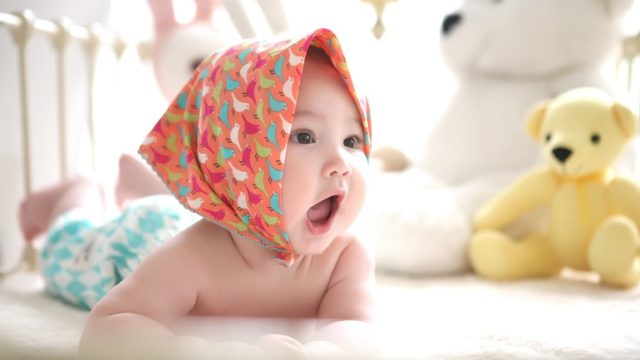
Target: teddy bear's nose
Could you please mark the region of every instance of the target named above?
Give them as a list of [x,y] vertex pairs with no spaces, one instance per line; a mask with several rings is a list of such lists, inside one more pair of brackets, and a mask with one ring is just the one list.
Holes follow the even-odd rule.
[[447,15],[444,19],[442,25],[442,32],[444,35],[448,35],[462,20],[462,16],[461,14],[456,12],[457,13],[452,13]]
[[557,147],[552,150],[554,157],[562,163],[563,163],[571,156],[572,152],[572,150],[568,148],[564,147]]

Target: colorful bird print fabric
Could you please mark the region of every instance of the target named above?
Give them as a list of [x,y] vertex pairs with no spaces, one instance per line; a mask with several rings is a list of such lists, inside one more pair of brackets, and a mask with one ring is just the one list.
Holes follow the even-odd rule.
[[360,113],[365,140],[364,152],[369,157],[371,133],[368,103],[356,93],[341,47],[335,34],[327,29],[318,29],[312,33],[295,39],[263,41],[252,40],[217,51],[203,61],[140,146],[139,152],[155,170],[182,204],[187,208],[223,227],[274,251],[274,259],[285,266],[291,265],[297,257],[289,241],[286,224],[281,207],[283,173],[287,143],[295,113],[297,97],[307,52],[312,45],[326,52],[352,95]]

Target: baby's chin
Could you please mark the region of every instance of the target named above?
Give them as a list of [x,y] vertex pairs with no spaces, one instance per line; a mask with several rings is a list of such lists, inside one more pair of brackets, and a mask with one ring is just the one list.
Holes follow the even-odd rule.
[[326,251],[332,243],[337,234],[333,231],[330,232],[322,236],[314,236],[307,234],[300,235],[295,233],[289,234],[292,241],[292,245],[293,249],[296,254],[305,256],[320,255]]
[[293,241],[293,248],[295,253],[302,256],[306,256],[321,255],[328,248],[331,243],[331,239],[307,239],[299,241]]

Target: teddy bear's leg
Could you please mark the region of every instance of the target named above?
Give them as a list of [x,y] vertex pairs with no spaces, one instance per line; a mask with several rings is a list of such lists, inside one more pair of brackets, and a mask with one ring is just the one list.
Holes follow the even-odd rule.
[[600,274],[602,282],[606,284],[625,287],[632,286],[640,281],[640,259],[638,255],[640,250],[640,236],[637,228],[634,222],[625,216],[617,215],[609,218],[598,228],[592,240],[589,250],[589,262],[592,269]]
[[523,278],[550,276],[559,272],[562,266],[556,257],[546,237],[542,235],[533,235],[521,240],[515,241],[505,234],[494,230],[484,230],[477,233],[473,238],[470,245],[469,254],[472,266],[477,273],[484,277],[497,280],[511,280]]

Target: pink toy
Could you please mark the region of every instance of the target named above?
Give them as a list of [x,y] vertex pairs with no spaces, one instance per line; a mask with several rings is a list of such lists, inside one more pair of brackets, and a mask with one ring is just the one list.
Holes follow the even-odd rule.
[[155,41],[152,48],[152,60],[157,81],[164,96],[168,99],[172,99],[189,77],[201,60],[217,48],[224,45],[221,35],[212,24],[212,15],[222,4],[222,0],[195,0],[196,8],[196,14],[192,21],[186,24],[179,24],[176,20],[171,0],[147,0],[154,17]]
[[[152,60],[157,81],[163,94],[168,100],[172,100],[175,95],[188,80],[194,69],[203,59],[217,48],[237,42],[241,38],[247,38],[269,34],[259,34],[253,26],[250,18],[241,0],[195,0],[196,12],[194,18],[186,24],[177,23],[173,8],[172,0],[147,0],[154,19],[155,40],[151,52]],[[288,28],[285,13],[281,0],[258,0],[257,2],[270,28],[272,34],[282,32]],[[215,11],[225,11],[229,14],[236,31],[224,32],[213,23],[212,18]]]

